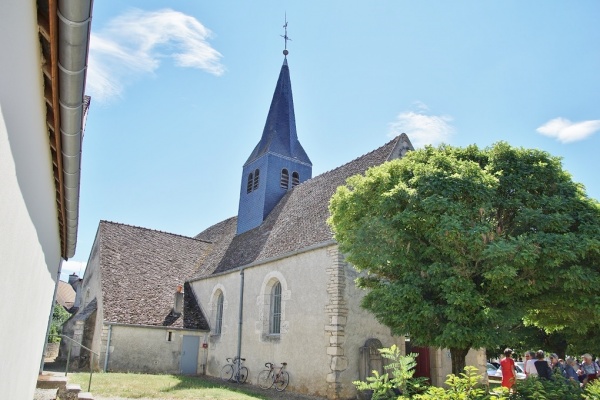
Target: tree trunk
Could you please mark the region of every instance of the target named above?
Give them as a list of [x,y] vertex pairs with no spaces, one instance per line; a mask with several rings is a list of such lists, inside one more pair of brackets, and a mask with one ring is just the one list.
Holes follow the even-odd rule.
[[452,365],[452,373],[457,376],[461,373],[463,373],[466,365],[465,359],[469,349],[450,348],[451,357]]

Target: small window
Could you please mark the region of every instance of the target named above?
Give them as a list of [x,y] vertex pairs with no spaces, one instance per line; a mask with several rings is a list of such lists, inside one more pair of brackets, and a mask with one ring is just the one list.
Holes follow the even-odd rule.
[[247,193],[250,193],[252,191],[253,183],[253,175],[251,172],[248,176],[247,185]]
[[165,339],[169,342],[171,342],[173,337],[172,333],[173,335],[173,332],[172,331],[168,331],[167,334],[167,338]]
[[297,186],[300,182],[300,180],[298,172],[293,172],[292,177],[292,187],[293,187]]
[[281,174],[280,183],[280,187],[286,189],[288,188],[289,182],[289,173],[287,169],[282,169]]
[[253,186],[253,190],[256,190],[259,186],[259,171],[257,168],[254,173],[254,179]]
[[223,308],[224,301],[224,297],[222,293],[220,293],[218,297],[217,302],[216,316],[214,334],[216,335],[220,335],[222,330]]
[[271,295],[270,326],[269,333],[278,335],[280,334],[281,320],[281,283],[277,282],[272,288]]

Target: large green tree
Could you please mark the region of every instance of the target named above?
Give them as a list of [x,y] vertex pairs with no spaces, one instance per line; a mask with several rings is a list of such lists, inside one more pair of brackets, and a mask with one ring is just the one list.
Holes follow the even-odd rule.
[[462,372],[468,350],[472,348],[494,347],[514,339],[511,328],[523,321],[551,330],[574,329],[586,330],[585,324],[597,321],[600,316],[600,300],[596,293],[600,285],[600,208],[598,202],[587,197],[582,186],[573,182],[558,158],[538,150],[514,148],[502,142],[484,150],[474,146],[459,148],[444,145],[410,152],[404,157],[370,169],[364,176],[349,177],[346,185],[338,188],[330,203],[330,223],[341,249],[352,264],[362,273],[357,286],[368,289],[362,304],[396,334],[409,334],[414,344],[451,349],[453,373]]

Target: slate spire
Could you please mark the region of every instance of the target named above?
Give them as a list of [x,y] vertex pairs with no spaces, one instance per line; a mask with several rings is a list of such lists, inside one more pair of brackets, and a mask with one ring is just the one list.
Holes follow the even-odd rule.
[[[243,167],[237,225],[237,234],[243,233],[259,226],[284,196],[286,192],[312,177],[312,163],[299,141],[296,130],[294,107],[289,69],[287,61],[287,47],[284,51],[284,60],[274,93],[261,139],[252,152]],[[289,40],[286,30],[285,41]]]
[[261,139],[244,165],[247,165],[268,152],[290,158],[309,165],[313,165],[299,141],[296,130],[294,107],[289,69],[286,57],[281,68],[281,69]]

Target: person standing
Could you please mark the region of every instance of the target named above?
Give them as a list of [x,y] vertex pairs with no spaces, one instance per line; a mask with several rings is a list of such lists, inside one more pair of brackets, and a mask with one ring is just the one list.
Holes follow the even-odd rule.
[[537,359],[534,363],[539,377],[541,378],[550,380],[552,377],[552,371],[548,363],[545,359],[545,354],[543,350],[538,350],[536,353],[536,359]]
[[535,376],[539,375],[535,366],[535,362],[532,351],[526,351],[525,356],[524,371],[527,377]]
[[561,360],[559,359],[557,354],[553,352],[550,356],[550,366],[553,374],[559,373],[559,374],[564,376],[564,365],[560,363]]
[[509,348],[504,349],[504,358],[500,362],[500,366],[502,373],[502,380],[501,385],[506,388],[511,389],[514,384],[516,380],[516,376],[515,363],[512,357],[513,350]]

